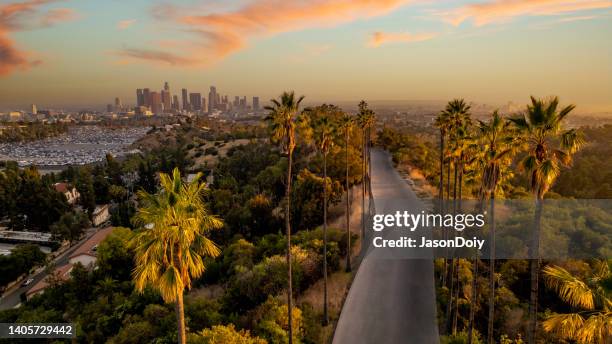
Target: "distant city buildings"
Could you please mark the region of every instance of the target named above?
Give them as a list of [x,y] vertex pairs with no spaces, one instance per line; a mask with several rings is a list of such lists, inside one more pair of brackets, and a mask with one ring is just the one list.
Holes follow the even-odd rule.
[[200,93],[190,93],[189,96],[189,101],[191,106],[191,110],[194,111],[201,111],[202,109],[202,97]]

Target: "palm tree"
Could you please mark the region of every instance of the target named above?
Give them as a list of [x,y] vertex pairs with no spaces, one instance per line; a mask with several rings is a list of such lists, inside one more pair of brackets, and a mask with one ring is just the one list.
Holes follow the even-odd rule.
[[351,243],[350,220],[350,200],[349,169],[349,136],[354,124],[354,118],[348,114],[345,114],[340,120],[339,129],[343,130],[345,137],[345,163],[346,181],[345,179],[346,187],[346,229],[347,241],[346,272],[351,272]]
[[[373,111],[368,108],[368,104],[363,100],[358,104],[359,112],[357,116],[357,122],[362,132],[362,239],[362,249],[365,249],[366,220],[365,217],[365,195],[367,191],[371,189],[367,187],[370,181],[370,176],[368,172],[368,165],[370,161],[369,144],[370,134],[369,130],[373,126],[375,119]],[[371,199],[368,200],[371,204]]]
[[324,306],[323,325],[325,326],[329,323],[328,314],[328,302],[327,279],[327,202],[327,157],[330,150],[334,144],[334,139],[337,129],[337,125],[329,112],[335,109],[331,107],[321,107],[319,116],[313,124],[312,122],[312,130],[316,147],[323,154],[323,178],[324,182],[323,193],[323,237],[324,241],[323,250],[324,296]]
[[[453,214],[456,210],[459,163],[464,142],[468,128],[471,123],[470,115],[469,111],[471,107],[465,103],[464,99],[454,99],[449,101],[444,111],[448,117],[448,127],[447,127],[449,139],[448,156],[449,160],[448,164],[447,177],[448,181],[447,186],[447,196],[450,200],[450,170],[451,164],[454,165],[453,188]],[[458,261],[452,258],[450,266],[450,273],[447,281],[449,292],[449,301],[447,304],[447,322],[446,327],[447,331],[456,332],[456,314],[452,316],[454,298],[458,305],[458,286],[455,287],[455,275],[458,271]],[[456,313],[459,307],[455,307]]]
[[543,323],[543,327],[546,332],[551,332],[563,339],[583,343],[606,344],[612,336],[612,299],[602,283],[610,280],[612,276],[609,265],[606,261],[596,261],[594,273],[585,280],[576,277],[563,268],[556,266],[548,266],[543,269],[546,285],[557,292],[560,298],[572,307],[580,310],[574,313],[550,315]]
[[493,340],[494,305],[495,293],[495,195],[505,170],[504,166],[508,166],[511,162],[513,151],[515,138],[512,134],[509,121],[503,119],[496,110],[488,122],[479,121],[478,132],[482,153],[480,160],[482,171],[481,187],[480,197],[483,202],[487,197],[490,201],[490,241],[489,280],[489,298],[487,343],[492,344]]
[[143,292],[146,287],[150,286],[158,290],[165,302],[175,302],[178,327],[178,343],[182,344],[186,343],[183,295],[185,289],[190,289],[192,280],[201,276],[206,268],[203,258],[219,256],[220,249],[206,236],[211,230],[221,228],[223,222],[217,217],[210,214],[202,199],[203,194],[206,190],[205,183],[200,183],[201,173],[190,183],[183,183],[179,170],[175,167],[172,176],[160,173],[161,191],[157,194],[150,194],[144,191],[138,192],[142,203],[135,217],[136,224],[142,227],[132,240],[135,250],[135,266],[133,276],[136,290]]
[[292,164],[293,152],[296,146],[296,117],[299,111],[300,104],[305,96],[296,97],[293,91],[282,93],[279,100],[273,99],[271,101],[273,105],[264,108],[270,112],[266,118],[270,125],[272,141],[280,144],[282,150],[287,154],[288,159],[287,177],[285,199],[285,222],[287,241],[287,249],[286,258],[288,269],[288,287],[287,291],[288,305],[288,332],[289,344],[293,343],[292,302],[292,274],[291,251],[290,201],[292,173]]
[[532,96],[530,105],[528,105],[525,113],[518,117],[510,119],[522,134],[526,148],[526,155],[520,163],[520,167],[530,176],[530,186],[536,201],[535,219],[532,243],[529,248],[530,264],[530,277],[531,281],[529,311],[528,343],[535,344],[537,321],[537,305],[539,260],[538,256],[539,250],[539,239],[541,222],[542,204],[545,195],[559,175],[562,166],[571,166],[572,156],[584,143],[581,133],[574,129],[562,130],[562,122],[575,107],[575,105],[569,105],[559,110],[559,100],[557,96],[547,100],[537,99]]

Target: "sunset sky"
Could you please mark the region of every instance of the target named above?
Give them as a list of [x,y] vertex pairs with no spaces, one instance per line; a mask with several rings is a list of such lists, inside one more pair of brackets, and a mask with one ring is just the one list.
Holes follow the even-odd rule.
[[480,0],[476,1],[388,0],[184,0],[180,1],[118,0],[28,1],[0,0],[0,110],[24,108],[32,102],[41,107],[84,106],[89,108],[112,102],[117,95],[127,104],[135,103],[135,88],[161,89],[165,80],[169,82],[173,93],[179,94],[182,87],[207,94],[210,85],[216,85],[222,95],[259,96],[267,100],[286,89],[294,89],[312,101],[383,100],[442,100],[457,96],[482,103],[503,104],[509,101],[524,103],[531,94],[538,96],[558,95],[564,103],[574,102],[584,111],[612,111],[612,0]]

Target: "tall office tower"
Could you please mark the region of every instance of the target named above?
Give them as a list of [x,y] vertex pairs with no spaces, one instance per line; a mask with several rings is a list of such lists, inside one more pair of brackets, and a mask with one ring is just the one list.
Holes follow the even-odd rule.
[[211,86],[210,89],[208,100],[208,113],[211,114],[216,108],[217,95],[215,86]]
[[170,93],[170,89],[169,84],[167,81],[164,83],[164,90],[168,92],[169,93]]
[[145,104],[144,98],[144,94],[142,89],[138,89],[136,90],[137,96],[137,107],[142,106],[146,105]]
[[184,88],[182,90],[182,109],[187,111],[188,110],[189,110],[188,94],[188,90]]
[[220,96],[217,92],[216,97],[216,101],[215,106],[216,106],[221,103]]
[[34,104],[32,104],[31,107],[31,113],[35,115],[38,113],[37,108],[38,107]]
[[173,96],[172,109],[176,111],[180,110],[180,106],[178,96],[176,95]]
[[159,114],[163,112],[163,105],[162,101],[161,94],[157,92],[150,92],[150,99],[151,105],[150,103],[151,112],[155,114]]
[[233,103],[233,107],[234,109],[238,109],[239,105],[239,96],[235,96]]
[[206,98],[204,97],[201,98],[202,102],[201,107],[202,111],[205,111],[207,108]]
[[193,111],[198,111],[202,110],[202,98],[200,93],[190,93],[189,96],[191,107]]
[[165,90],[161,90],[161,97],[163,106],[165,111],[169,111],[171,108],[171,95],[169,91],[164,89]]
[[116,97],[115,100],[115,111],[120,111],[122,110],[122,106],[120,98]]
[[240,98],[239,106],[240,104],[240,109],[245,110],[247,109],[246,96],[244,96],[241,100]]
[[259,97],[255,97],[255,95],[252,99],[252,106],[254,111],[258,111],[259,109]]
[[113,105],[111,104],[107,104],[107,105],[106,109],[108,113],[113,112]]
[[143,91],[143,97],[144,103],[143,105],[150,108],[151,106],[151,93],[149,88],[144,88]]

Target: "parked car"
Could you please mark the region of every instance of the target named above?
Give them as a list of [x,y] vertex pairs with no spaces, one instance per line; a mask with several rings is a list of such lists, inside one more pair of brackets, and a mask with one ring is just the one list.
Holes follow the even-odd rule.
[[25,287],[31,284],[34,280],[33,278],[30,278],[28,279],[21,284],[21,287]]

